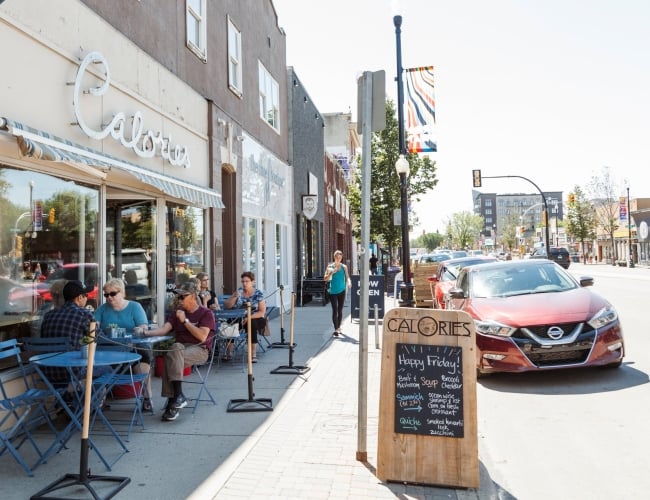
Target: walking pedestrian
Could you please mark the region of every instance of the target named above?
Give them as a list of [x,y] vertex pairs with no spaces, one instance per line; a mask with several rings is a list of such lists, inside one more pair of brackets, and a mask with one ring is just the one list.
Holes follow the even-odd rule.
[[336,250],[333,255],[335,260],[328,265],[324,277],[325,281],[329,283],[329,296],[332,309],[332,320],[334,329],[333,336],[338,337],[341,333],[341,325],[343,314],[343,310],[346,294],[346,290],[350,285],[350,281],[347,266],[342,263],[343,254],[341,250]]

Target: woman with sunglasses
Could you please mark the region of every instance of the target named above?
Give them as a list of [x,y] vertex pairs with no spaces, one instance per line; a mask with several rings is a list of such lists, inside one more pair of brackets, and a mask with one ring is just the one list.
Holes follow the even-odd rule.
[[[125,284],[120,278],[112,278],[107,281],[103,287],[103,294],[105,301],[95,312],[95,319],[99,324],[101,328],[105,329],[110,325],[115,325],[120,328],[124,328],[128,331],[132,331],[137,327],[147,330],[148,326],[148,320],[145,311],[140,303],[125,299]],[[153,413],[153,405],[151,401],[151,384],[150,377],[147,377],[143,393],[144,397],[142,408],[143,412]],[[139,364],[134,370],[139,373],[150,373],[151,355],[148,350],[138,350],[142,357]]]

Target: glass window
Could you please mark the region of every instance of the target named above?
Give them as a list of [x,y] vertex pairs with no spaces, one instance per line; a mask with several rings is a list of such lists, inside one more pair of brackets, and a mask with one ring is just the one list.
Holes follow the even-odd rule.
[[242,79],[241,56],[241,33],[229,17],[228,22],[228,71],[229,87],[239,95],[242,96]]
[[204,61],[207,59],[206,50],[206,28],[207,24],[206,17],[206,0],[186,0],[186,34],[188,47],[200,58]]
[[277,131],[279,131],[279,86],[261,62],[259,65],[259,77],[260,117]]
[[50,289],[53,281],[60,278],[81,280],[95,288],[88,295],[88,306],[96,308],[98,296],[98,232],[99,192],[97,188],[45,174],[10,167],[0,164],[0,286],[0,335],[3,339],[18,338],[24,336],[40,336],[40,322],[45,312],[54,306]]

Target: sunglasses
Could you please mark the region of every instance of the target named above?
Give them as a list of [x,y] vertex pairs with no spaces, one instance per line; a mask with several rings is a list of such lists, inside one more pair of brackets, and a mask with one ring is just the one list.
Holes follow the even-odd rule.
[[104,297],[107,298],[110,296],[110,297],[114,297],[120,293],[119,291],[111,291],[113,292],[108,292],[103,294]]

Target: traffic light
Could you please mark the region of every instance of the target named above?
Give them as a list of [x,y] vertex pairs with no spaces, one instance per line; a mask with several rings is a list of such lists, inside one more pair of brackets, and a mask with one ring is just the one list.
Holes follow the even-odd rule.
[[23,237],[18,235],[15,236],[16,240],[16,252],[22,252],[23,246]]
[[568,203],[570,207],[573,207],[575,204],[575,194],[573,193],[569,193],[568,198]]
[[50,208],[49,211],[48,218],[48,222],[51,224],[55,222],[55,208]]
[[482,186],[481,174],[481,170],[480,169],[476,169],[472,171],[473,173],[473,187],[477,188]]
[[547,222],[547,215],[546,211],[542,211],[542,225],[545,226],[546,226]]
[[520,230],[520,234],[523,236],[524,235],[526,230],[525,227],[526,226],[521,226]]

